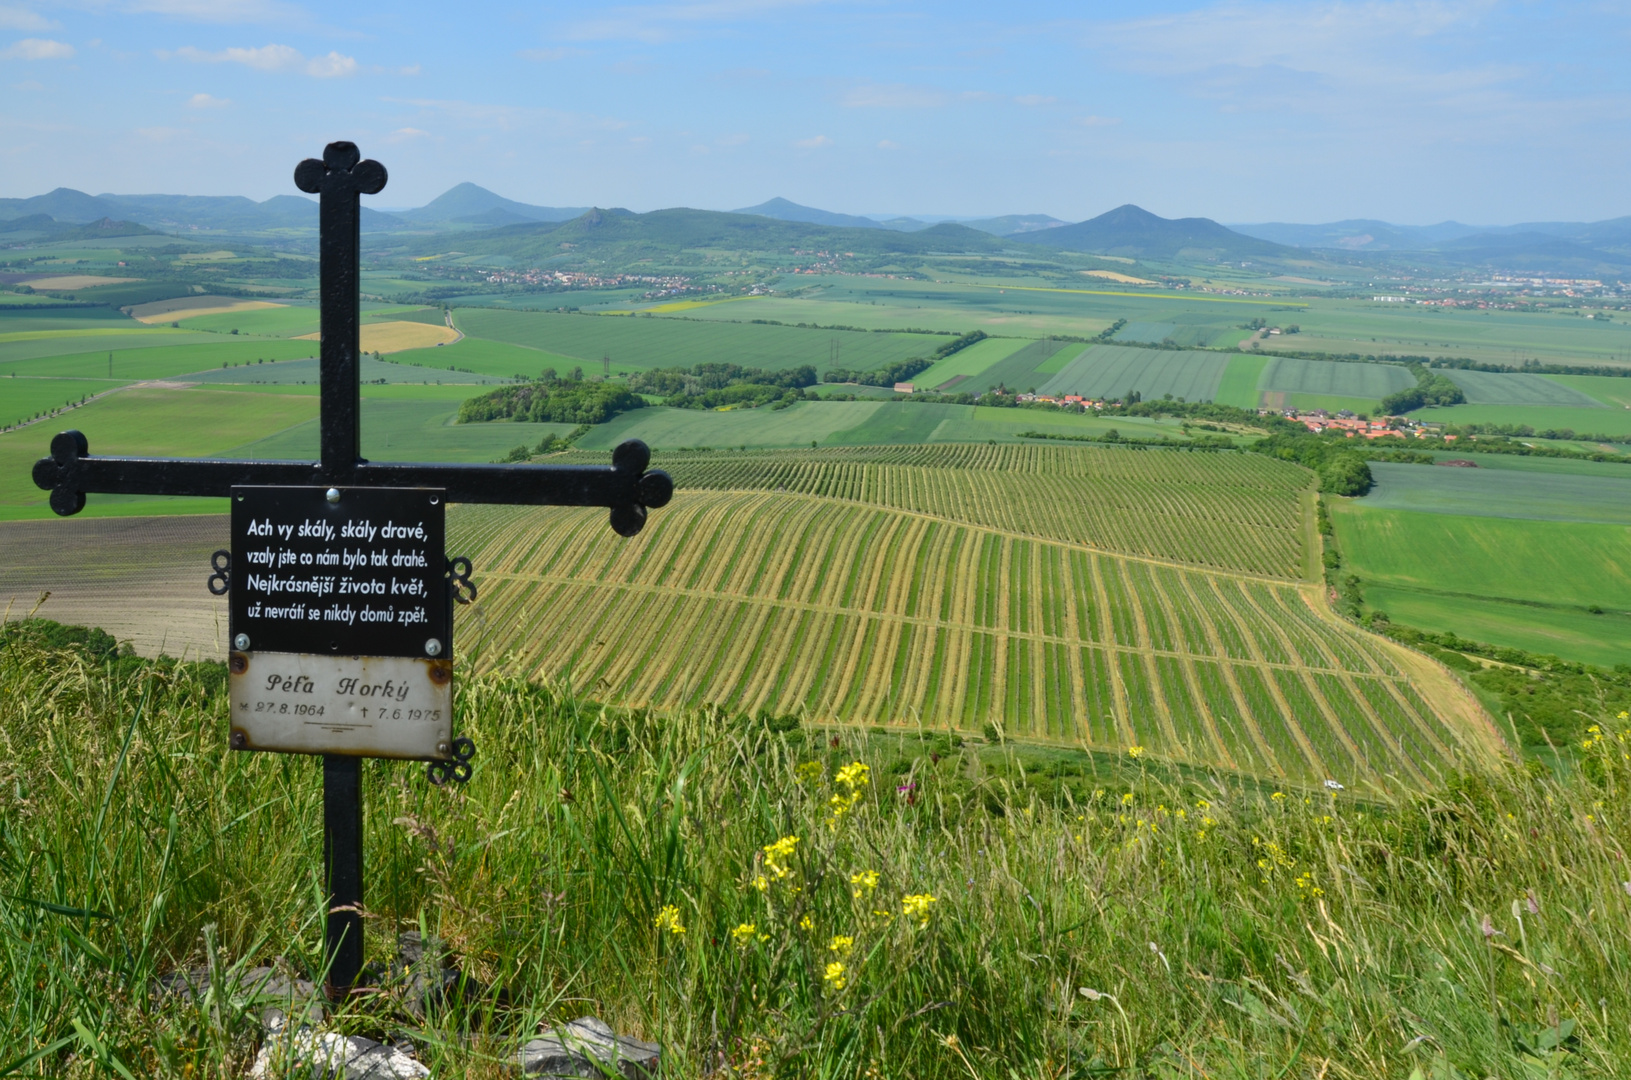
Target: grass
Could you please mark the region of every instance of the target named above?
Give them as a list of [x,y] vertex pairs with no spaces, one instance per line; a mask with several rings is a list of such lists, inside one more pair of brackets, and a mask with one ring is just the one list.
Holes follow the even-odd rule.
[[1135,390],[1147,399],[1169,394],[1190,401],[1209,401],[1216,397],[1225,370],[1231,363],[1231,357],[1209,353],[1139,349],[1112,345],[1098,345],[1087,349],[1061,371],[1042,385],[1041,391],[1050,394],[1081,394],[1095,398],[1124,398]]
[[[492,1077],[540,1021],[590,1013],[664,1046],[664,1076],[796,1076],[1003,1080],[1108,1074],[1174,1077],[1616,1076],[1631,1068],[1631,1041],[1613,1018],[1631,1009],[1631,941],[1620,851],[1631,839],[1613,723],[1587,782],[1497,769],[1426,793],[1394,788],[1385,801],[1263,787],[1152,760],[952,739],[936,732],[787,729],[708,710],[655,715],[593,705],[559,684],[531,684],[498,673],[461,679],[455,725],[481,748],[469,786],[432,790],[411,765],[367,764],[368,950],[384,959],[398,931],[421,927],[443,940],[491,993],[415,1020],[392,994],[362,999],[330,1018],[338,1030],[409,1036],[436,1075]],[[280,956],[301,973],[317,969],[321,915],[318,762],[227,751],[222,669],[100,660],[15,639],[0,654],[0,729],[8,740],[6,826],[0,863],[0,1059],[51,1074],[240,1076],[264,1035],[233,974]],[[208,963],[219,988],[198,1001],[150,996],[158,975]]]
[[[781,370],[809,363],[822,372],[834,367],[867,371],[909,358],[927,356],[947,340],[939,336],[800,329],[795,327],[695,321],[644,316],[618,317],[461,308],[456,314],[456,325],[476,337],[531,347],[575,358],[591,372],[607,354],[622,370],[685,366],[708,362],[722,362]],[[736,304],[706,310],[734,311]],[[839,347],[834,361],[833,342]]]

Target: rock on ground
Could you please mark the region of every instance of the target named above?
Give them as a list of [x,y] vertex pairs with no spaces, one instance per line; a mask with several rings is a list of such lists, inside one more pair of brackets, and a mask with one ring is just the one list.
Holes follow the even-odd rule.
[[363,1037],[316,1031],[304,1026],[291,1031],[281,1022],[274,1019],[269,1036],[256,1058],[249,1073],[251,1080],[352,1080],[420,1080],[431,1075],[427,1068],[398,1049]]
[[660,1062],[661,1046],[617,1034],[598,1018],[584,1016],[525,1043],[517,1055],[517,1062],[524,1076],[568,1078],[603,1078],[609,1069],[628,1080],[657,1080]]

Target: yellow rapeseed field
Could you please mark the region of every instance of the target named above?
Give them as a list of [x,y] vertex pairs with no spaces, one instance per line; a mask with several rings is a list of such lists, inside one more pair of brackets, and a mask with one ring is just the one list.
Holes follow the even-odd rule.
[[[450,327],[406,321],[390,321],[363,324],[360,332],[360,347],[367,352],[389,353],[429,347],[459,340],[459,333]],[[297,340],[319,340],[320,334],[301,335]]]

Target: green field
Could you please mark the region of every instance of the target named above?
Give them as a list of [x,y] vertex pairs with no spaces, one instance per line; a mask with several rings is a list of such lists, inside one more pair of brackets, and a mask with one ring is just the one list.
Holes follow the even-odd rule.
[[1281,357],[1268,357],[1258,384],[1259,391],[1367,400],[1372,408],[1383,397],[1416,385],[1416,380],[1406,368],[1390,365],[1328,362]]
[[181,328],[229,335],[234,329],[241,335],[286,338],[315,333],[320,329],[319,311],[315,306],[287,306],[265,309],[202,315],[180,321]]
[[[222,370],[242,371],[262,360],[267,362],[316,356],[317,342],[240,339],[200,334],[187,336],[184,344],[156,344],[144,348],[108,348],[0,362],[0,379],[15,371],[19,377],[28,375],[67,378],[110,378],[120,381],[158,380]],[[77,338],[78,349],[95,342]]]
[[[444,367],[426,367],[403,362],[376,360],[365,354],[361,359],[359,377],[364,384],[385,383],[487,385],[509,383],[511,379],[450,369],[451,365]],[[266,385],[317,384],[319,380],[319,361],[314,357],[270,363],[241,365],[198,372],[190,381],[211,384],[249,383]],[[438,360],[447,350],[415,350],[416,354],[435,353]]]
[[1475,424],[1526,425],[1536,430],[1571,430],[1576,432],[1614,436],[1631,436],[1631,410],[1595,407],[1586,408],[1505,405],[1466,405],[1432,407],[1411,411],[1410,416],[1418,421],[1455,425]]
[[[1359,500],[1332,500],[1332,514],[1346,570],[1362,578],[1367,602],[1403,623],[1588,662],[1610,664],[1626,662],[1619,644],[1631,619],[1631,521],[1625,498],[1631,482],[1604,465],[1593,475],[1565,469],[1468,469],[1372,464],[1379,481],[1375,494]],[[1592,605],[1604,608],[1604,616],[1589,612]]]
[[[603,374],[603,367],[599,358],[592,362],[539,349],[467,336],[455,343],[392,353],[387,362],[438,368],[452,366],[460,370],[506,379],[519,375],[536,379],[546,368],[552,368],[563,377],[574,368],[582,367],[587,377]],[[635,370],[631,367],[619,368],[614,361],[613,372]]]
[[1168,322],[1129,321],[1112,339],[1117,342],[1141,344],[1158,344],[1169,341],[1180,346],[1210,347],[1235,345],[1244,333],[1213,312],[1203,311],[1177,316]]
[[1041,387],[1041,392],[1052,395],[1079,394],[1094,398],[1124,399],[1134,390],[1147,399],[1169,395],[1189,401],[1209,401],[1215,399],[1222,378],[1233,358],[1214,353],[1140,349],[1111,345],[1095,345],[1084,351]]
[[1543,606],[1488,597],[1445,596],[1412,589],[1372,585],[1364,590],[1367,605],[1385,612],[1393,622],[1437,633],[1452,633],[1463,638],[1611,668],[1631,659],[1631,613],[1610,610],[1598,616],[1572,606]]
[[124,384],[117,380],[25,378],[12,378],[0,377],[0,428],[27,419],[40,412],[47,412],[70,403],[77,403],[84,396],[93,395]]
[[1631,379],[1611,376],[1573,376],[1553,375],[1544,377],[1571,389],[1587,395],[1604,404],[1616,408],[1631,408]]
[[922,389],[955,391],[972,376],[976,376],[1032,343],[1023,339],[993,338],[978,342],[947,357],[913,378],[914,384]]
[[[54,431],[71,426],[85,432],[92,454],[201,457],[223,454],[239,446],[317,417],[316,395],[245,394],[226,389],[173,390],[130,388],[76,409],[58,423],[38,424],[0,435],[0,520],[50,516],[46,492],[35,487],[30,476],[33,463],[47,454]],[[84,514],[113,515],[223,512],[226,500],[104,495],[91,495]]]
[[609,355],[615,372],[720,362],[778,370],[809,364],[824,372],[834,367],[867,371],[910,358],[928,356],[948,339],[941,336],[820,330],[746,323],[720,323],[637,316],[602,316],[464,308],[455,312],[455,325],[471,336],[539,349],[575,358],[591,373]]
[[1474,405],[1603,408],[1603,404],[1591,395],[1548,376],[1519,373],[1506,374],[1477,371],[1450,370],[1444,373],[1463,390],[1468,404]]
[[7,365],[36,359],[82,353],[88,350],[111,351],[122,352],[153,347],[170,347],[212,343],[218,340],[215,336],[163,327],[146,329],[130,319],[122,323],[100,326],[94,329],[59,329],[15,332],[0,334],[0,371],[11,370]]
[[[1368,508],[1545,521],[1572,521],[1631,525],[1631,468],[1614,464],[1580,463],[1594,471],[1564,472],[1554,469],[1522,471],[1504,469],[1428,466],[1375,462],[1370,465],[1376,485],[1360,504]],[[1495,455],[1473,455],[1479,465]]]
[[[517,445],[534,446],[544,437],[565,435],[574,426],[569,424],[497,422],[459,425],[453,422],[457,414],[457,401],[365,394],[362,406],[361,431],[363,456],[375,461],[491,462],[502,458]],[[226,456],[245,458],[315,460],[319,453],[318,421],[313,419],[232,449]]]
[[704,447],[798,447],[811,445],[854,445],[958,442],[1017,441],[1022,432],[1034,431],[1067,435],[1101,435],[1114,428],[1130,438],[1183,437],[1177,422],[1123,417],[1108,422],[1091,416],[967,405],[949,405],[887,400],[844,402],[801,402],[781,411],[766,408],[717,411],[652,407],[628,413],[597,427],[576,444],[585,449],[609,450],[625,438],[640,438],[655,448]]
[[1259,355],[1242,354],[1230,357],[1219,383],[1214,399],[1218,403],[1252,410],[1258,406],[1260,396],[1258,387],[1263,370],[1270,359]]

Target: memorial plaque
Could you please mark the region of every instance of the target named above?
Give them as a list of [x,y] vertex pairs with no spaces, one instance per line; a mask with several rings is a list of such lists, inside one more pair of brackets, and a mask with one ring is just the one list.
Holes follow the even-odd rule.
[[241,486],[232,491],[231,689],[233,749],[431,759],[447,759],[452,739],[451,632],[445,551],[445,497],[440,489]]
[[272,652],[233,652],[230,681],[232,695],[231,744],[234,749],[306,753],[333,753],[409,759],[437,759],[450,757],[452,740],[451,662],[442,660]]
[[437,658],[448,654],[450,631],[445,549],[445,493],[439,489],[405,488],[239,486],[232,489],[231,520],[233,587],[230,593],[230,637],[235,651]]

